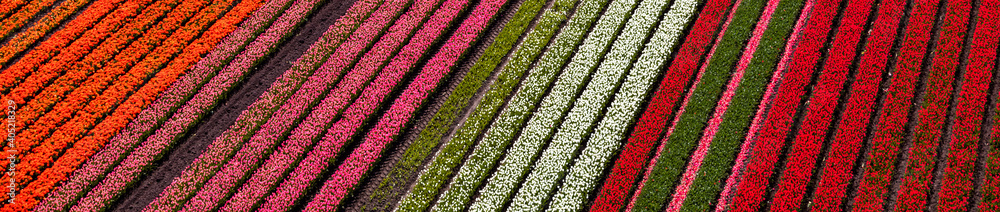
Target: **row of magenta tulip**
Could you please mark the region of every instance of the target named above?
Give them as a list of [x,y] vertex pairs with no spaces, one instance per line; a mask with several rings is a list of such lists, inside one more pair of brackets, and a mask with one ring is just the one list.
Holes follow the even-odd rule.
[[[28,171],[38,171],[38,175],[34,176],[40,187],[32,187],[36,183],[29,184],[30,190],[43,193],[48,192],[58,182],[65,180],[66,176],[97,151],[101,147],[145,106],[183,73],[195,58],[199,57],[210,48],[204,48],[199,53],[197,47],[186,51],[196,51],[179,57],[173,58],[183,50],[211,24],[229,9],[231,2],[219,2],[203,10],[196,20],[187,24],[175,33],[154,51],[138,64],[131,62],[139,58],[131,53],[142,53],[141,49],[134,49],[135,45],[123,51],[124,59],[115,61],[109,67],[102,69],[124,69],[128,66],[134,66],[127,76],[117,77],[115,84],[107,88],[93,88],[90,83],[77,89],[108,89],[88,104],[84,108],[78,109],[77,116],[57,129],[47,141],[25,157],[25,163],[29,163],[28,159],[42,158],[38,164],[51,164],[51,166],[28,167]],[[161,70],[154,78],[152,73],[168,62],[172,62],[167,69]],[[49,150],[65,149],[61,156],[57,151]],[[67,145],[74,142],[72,148]],[[143,84],[141,88],[136,87]]]
[[[995,65],[996,51],[1000,38],[998,28],[991,24],[1000,18],[1000,2],[981,2],[974,22],[969,25],[975,28],[972,33],[966,60],[964,79],[957,97],[954,114],[955,118],[951,134],[946,163],[940,190],[938,194],[938,211],[955,211],[968,210],[974,187],[974,173],[976,160],[979,155],[981,128],[988,95]],[[988,193],[996,191],[983,190]]]
[[[274,149],[282,135],[289,133],[294,121],[301,118],[309,105],[314,105],[326,91],[330,93],[302,123],[298,125],[286,144],[314,140],[316,133],[333,120],[371,78],[402,45],[429,14],[439,1],[419,1],[409,8],[408,12],[395,21],[385,34],[357,63],[337,84],[336,89],[330,89],[340,76],[365,48],[360,48],[373,41],[374,34],[379,32],[375,30],[366,30],[358,31],[335,52],[320,69],[315,72],[299,89],[261,128],[207,183],[208,189],[200,190],[192,200],[187,203],[184,210],[197,211],[210,210],[222,202],[241,180],[246,178],[257,164]],[[258,189],[248,190],[242,191],[252,191],[257,198],[239,198],[239,202],[254,202],[262,196],[267,189]],[[371,25],[391,22],[392,16],[375,16],[368,20]]]
[[[404,127],[412,118],[430,94],[441,84],[442,80],[468,51],[495,18],[497,13],[507,2],[506,0],[493,0],[480,2],[443,45],[440,51],[435,54],[422,69],[418,75],[394,102],[369,132],[359,147],[352,152],[320,189],[313,199],[305,208],[311,211],[329,211],[337,208],[346,196],[352,192],[362,178],[370,169],[391,141],[398,137]],[[434,20],[444,19],[449,16],[452,20],[461,10],[457,7],[449,8],[443,11],[453,11],[457,14],[438,17]],[[363,104],[368,105],[366,110],[371,111],[375,109],[373,104]],[[383,94],[381,101],[386,101]]]
[[891,76],[890,85],[884,95],[884,102],[872,135],[871,147],[868,151],[868,161],[860,166],[864,167],[854,200],[855,210],[882,210],[890,190],[890,185],[897,161],[897,156],[905,138],[904,126],[909,120],[909,113],[914,97],[914,92],[926,50],[931,37],[931,32],[938,8],[938,1],[913,2],[904,38],[900,47],[897,61]]
[[882,1],[879,6],[877,15],[872,22],[881,24],[873,24],[862,51],[866,53],[859,56],[853,82],[850,86],[849,97],[844,104],[841,115],[831,139],[828,154],[824,160],[823,168],[813,193],[811,211],[836,211],[840,209],[847,194],[848,186],[853,175],[854,164],[860,153],[866,134],[866,130],[870,124],[879,84],[882,78],[882,71],[886,68],[890,50],[896,37],[905,2],[898,0]]
[[[307,187],[320,184],[317,180],[322,172],[333,165],[331,160],[334,156],[342,154],[344,143],[348,142],[353,135],[357,133],[362,124],[374,119],[375,112],[378,105],[382,105],[392,91],[397,89],[398,85],[404,76],[416,70],[414,67],[421,57],[429,53],[428,48],[431,44],[443,38],[444,31],[452,25],[459,13],[467,8],[468,2],[460,0],[453,0],[444,3],[429,20],[410,40],[372,82],[368,83],[358,98],[343,112],[343,116],[328,129],[325,136],[304,157],[280,185],[276,179],[263,182],[266,186],[277,186],[274,192],[269,194],[262,207],[263,210],[276,210],[289,207],[304,195]],[[288,148],[295,149],[293,158],[299,158],[306,151],[300,146],[286,146],[282,149]],[[282,153],[288,150],[277,150]],[[407,96],[406,91],[402,95]]]
[[[909,156],[906,161],[905,173],[901,180],[901,188],[897,191],[898,197],[894,210],[903,211],[924,210],[927,206],[932,195],[933,179],[939,149],[943,140],[942,136],[947,119],[948,110],[952,98],[956,74],[963,49],[963,43],[966,37],[972,6],[972,1],[958,1],[948,1],[940,6],[946,8],[937,33],[938,38],[932,61],[932,67],[922,73],[923,83],[922,97],[917,112],[919,116],[912,132],[913,139],[909,151],[902,153]],[[939,205],[946,208],[949,206]]]
[[[454,121],[471,105],[475,105],[473,98],[483,85],[487,85],[490,77],[496,70],[500,70],[494,83],[503,85],[512,84],[516,85],[523,72],[515,72],[516,76],[510,76],[512,72],[508,71],[513,63],[531,64],[533,60],[550,39],[556,29],[549,29],[547,35],[542,38],[538,37],[537,33],[524,33],[546,2],[542,0],[525,0],[515,9],[516,13],[510,19],[482,55],[476,61],[451,94],[447,98],[441,107],[435,111],[428,111],[435,115],[420,132],[419,136],[409,143],[401,144],[402,156],[391,163],[389,172],[381,177],[378,185],[366,199],[370,203],[364,207],[377,208],[387,208],[381,202],[398,199],[405,193],[405,189],[400,189],[406,182],[414,181],[421,165],[439,145],[445,134],[451,131]],[[518,62],[521,54],[531,57],[532,61]],[[496,68],[509,55],[509,62],[499,69]],[[546,24],[545,18],[537,20],[536,26]],[[520,50],[524,48],[539,49],[534,51],[528,50]],[[518,46],[517,50],[511,50],[514,46]],[[535,52],[525,54],[520,51]],[[564,8],[554,4],[555,8]],[[520,44],[517,42],[524,37]]]
[[[179,135],[189,127],[189,123],[177,123],[196,120],[216,102],[233,84],[244,76],[251,62],[246,62],[248,51],[240,55],[235,63],[227,69],[222,71],[182,108],[177,110],[181,102],[194,93],[198,84],[204,84],[218,69],[252,39],[281,12],[290,1],[270,2],[235,33],[227,38],[218,49],[214,50],[205,60],[194,67],[192,73],[183,78],[142,114],[138,114],[140,120],[153,120],[151,123],[134,123],[113,141],[127,140],[147,135],[174,110],[179,112],[164,124],[164,129],[151,136],[133,155],[127,155],[128,149],[132,149],[140,139],[135,139],[102,151],[96,158],[102,159],[88,165],[80,175],[74,175],[71,185],[77,185],[66,189],[72,191],[69,198],[79,198],[79,189],[88,187],[101,178],[90,175],[105,173],[121,160],[126,159],[125,166],[119,166],[111,173],[74,208],[85,210],[96,210],[104,207],[131,184],[136,178],[139,171],[146,168],[151,161],[159,158],[162,154]],[[172,63],[167,69],[185,69],[197,60],[225,35],[230,34],[225,31],[232,31],[238,23],[260,5],[261,1],[248,1],[239,5],[230,12],[233,16],[226,15],[217,24],[223,31],[211,33],[207,40],[192,45],[203,48],[196,51],[185,51],[185,63]],[[274,46],[277,39],[259,40],[246,49],[261,51]],[[287,25],[272,33],[288,33]],[[62,203],[57,207],[67,207]],[[108,186],[114,184],[119,186]]]
[[[255,42],[245,49],[243,53],[234,60],[227,69],[249,69],[259,63],[268,55],[276,51],[277,44],[292,34],[297,27],[303,23],[303,17],[307,16],[318,7],[319,2],[310,0],[300,0],[291,5],[264,33],[257,37]],[[273,110],[291,95],[295,90],[314,70],[315,64],[301,64],[302,56],[294,66],[283,74],[261,98],[240,115],[233,127],[239,129],[248,129],[253,132],[264,122],[259,119],[268,117]],[[204,157],[207,153],[200,157],[183,172],[182,176],[172,182],[162,194],[143,210],[178,210],[187,199],[194,195],[195,189],[191,189],[191,184],[201,184],[212,175],[200,175],[196,172],[190,172],[193,167],[206,168],[216,168],[226,161],[208,160]],[[224,132],[222,137],[236,140],[220,145],[230,149],[220,148],[219,140],[211,144],[206,152],[215,152],[219,150],[230,150],[225,159],[237,148],[249,137],[238,133],[243,131],[237,130],[237,134],[231,131]],[[309,48],[311,53],[317,45],[314,45]],[[254,122],[249,124],[247,118]],[[335,41],[335,45],[340,43]],[[309,68],[299,68],[305,66]]]
[[[834,111],[837,106],[844,86],[849,74],[849,66],[853,63],[861,38],[862,32],[866,31],[865,27],[874,1],[868,0],[848,0],[831,44],[827,51],[829,56],[825,62],[812,91],[813,95],[807,101],[811,103],[805,109],[800,128],[793,140],[782,172],[776,184],[777,189],[772,200],[771,210],[788,211],[793,211],[799,208],[805,196],[807,185],[813,178],[813,170],[817,168],[817,161],[823,156],[821,152],[829,128],[834,119]],[[836,3],[820,1],[816,6],[824,9],[828,5],[836,5]]]
[[706,54],[713,39],[729,11],[733,1],[719,0],[709,0],[703,7],[698,17],[675,57],[676,62],[672,62],[664,75],[665,76],[643,114],[635,124],[635,129],[628,139],[604,184],[591,207],[592,211],[616,211],[623,208],[642,169],[647,163],[652,149],[666,125],[675,105],[693,75],[699,60]]

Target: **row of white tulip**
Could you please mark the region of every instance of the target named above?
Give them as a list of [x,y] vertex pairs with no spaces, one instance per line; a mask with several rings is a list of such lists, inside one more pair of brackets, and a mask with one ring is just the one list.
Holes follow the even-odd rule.
[[[608,50],[616,36],[621,32],[629,15],[637,5],[636,0],[615,0],[609,6],[593,28],[568,65],[558,77],[550,92],[542,101],[541,106],[528,121],[506,156],[480,193],[480,197],[471,206],[472,211],[496,211],[503,210],[502,206],[511,199],[519,183],[527,173],[529,166],[543,143],[552,133],[571,104],[579,95],[584,85],[596,69],[603,56]],[[510,145],[510,135],[521,129],[525,118],[531,114],[536,105],[524,105],[515,99],[488,132],[481,147],[493,147],[490,142],[501,142]],[[466,163],[474,166],[463,167],[456,181],[462,181],[463,172],[483,172],[494,166],[499,161],[493,160],[483,164]],[[504,153],[503,148],[484,152],[482,153],[498,155]],[[544,88],[535,91],[523,90],[517,93],[530,92],[544,92]],[[509,118],[519,118],[514,124]],[[509,139],[497,139],[505,137]]]
[[[669,0],[647,0],[642,2],[632,14],[625,28],[615,41],[610,51],[600,65],[580,97],[579,97],[548,145],[548,148],[543,151],[538,161],[532,164],[525,160],[516,160],[504,164],[518,169],[522,173],[528,171],[529,167],[533,166],[525,181],[514,198],[509,210],[516,211],[537,211],[542,210],[543,204],[547,201],[580,144],[587,135],[598,118],[602,110],[610,100],[612,94],[620,84],[627,71],[643,47],[644,42],[668,5]],[[521,137],[525,144],[530,146],[531,150],[522,155],[510,155],[506,158],[539,158],[537,146],[544,144],[553,129],[547,125],[552,125],[552,121],[536,122],[536,125],[529,125],[528,129],[543,129],[547,130],[546,134]],[[505,185],[511,186],[516,184]]]
[[678,0],[672,5],[670,10],[662,20],[656,32],[651,39],[626,79],[625,83],[617,93],[609,109],[590,137],[585,148],[574,162],[554,197],[547,211],[578,211],[585,207],[587,195],[593,190],[597,183],[597,178],[602,174],[612,155],[618,148],[626,130],[635,117],[640,105],[652,86],[654,80],[670,56],[682,32],[689,22],[699,3],[697,0]]

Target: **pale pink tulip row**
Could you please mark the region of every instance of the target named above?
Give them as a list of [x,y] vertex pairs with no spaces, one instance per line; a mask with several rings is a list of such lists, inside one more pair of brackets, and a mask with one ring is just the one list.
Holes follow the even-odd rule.
[[[385,28],[401,12],[408,1],[404,0],[395,0],[383,5],[383,9],[371,17],[342,45],[336,51],[330,58],[264,125],[223,168],[212,177],[203,188],[184,206],[184,211],[205,211],[213,209],[223,202],[241,181],[247,178],[264,157],[269,155],[284,135],[291,131],[295,121],[300,119],[323,95],[328,95],[321,105],[312,109],[323,112],[314,112],[297,128],[312,128],[326,126],[361,88],[403,43],[427,17],[437,4],[438,0],[423,0],[410,7],[405,15],[398,19],[388,31],[337,85],[336,89],[328,94],[326,93],[351,64],[382,31],[379,27]],[[251,198],[240,197],[239,201],[252,204]],[[234,210],[240,211],[253,205],[243,205]],[[313,135],[306,139],[310,141],[317,136]],[[304,131],[295,130],[297,134]],[[327,102],[337,102],[332,105]]]
[[382,117],[375,126],[367,135],[363,142],[346,160],[323,186],[319,192],[306,207],[306,211],[327,211],[335,209],[341,202],[347,194],[351,192],[361,178],[378,158],[389,142],[399,135],[400,131],[411,118],[430,93],[440,84],[441,79],[449,73],[462,55],[467,51],[480,34],[493,19],[499,8],[505,4],[506,0],[493,0],[480,3],[455,33],[435,56],[427,64],[415,79]]

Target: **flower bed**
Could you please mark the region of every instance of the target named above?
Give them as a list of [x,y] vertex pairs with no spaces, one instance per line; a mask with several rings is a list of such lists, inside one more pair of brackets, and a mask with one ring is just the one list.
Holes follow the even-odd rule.
[[884,93],[884,102],[873,132],[867,163],[861,165],[865,167],[857,188],[857,195],[854,199],[854,211],[875,211],[882,210],[890,188],[890,181],[894,171],[898,153],[904,138],[904,125],[908,122],[910,109],[916,84],[927,45],[930,40],[933,23],[938,6],[938,1],[930,2],[916,2],[912,7],[902,45],[899,50],[896,66],[891,73],[891,84]]
[[848,99],[846,100],[840,120],[830,142],[829,152],[827,156],[813,194],[811,211],[839,211],[847,194],[849,181],[853,176],[853,168],[861,150],[875,105],[876,95],[879,91],[879,84],[882,79],[882,72],[886,67],[890,51],[895,39],[906,2],[899,0],[882,1],[879,6],[877,15],[871,30],[864,48],[865,53],[860,56]]

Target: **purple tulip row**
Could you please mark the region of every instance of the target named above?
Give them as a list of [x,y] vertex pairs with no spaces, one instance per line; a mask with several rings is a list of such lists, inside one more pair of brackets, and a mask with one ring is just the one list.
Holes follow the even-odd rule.
[[[372,115],[378,105],[385,100],[387,96],[408,72],[412,71],[414,66],[422,55],[426,54],[430,45],[441,37],[445,30],[466,6],[468,0],[450,0],[442,5],[426,24],[380,74],[377,78],[366,87],[359,98],[344,112],[344,116],[333,125],[323,140],[299,165],[280,185],[274,193],[270,194],[261,210],[269,211],[282,210],[291,206],[295,201],[303,196],[305,189],[314,183],[320,172],[330,165],[330,159],[337,154],[343,145],[360,127],[367,118]],[[295,151],[296,156],[301,155],[303,146],[285,146],[278,152]],[[272,180],[264,183],[275,185],[277,181]],[[284,155],[272,158],[289,157]]]
[[[184,211],[203,211],[212,210],[227,197],[237,184],[248,176],[265,156],[269,155],[284,135],[288,133],[298,120],[323,96],[357,57],[379,33],[377,26],[384,26],[392,22],[397,13],[402,10],[407,1],[397,0],[384,5],[389,6],[367,20],[362,30],[355,32],[331,57],[265,124],[234,157],[223,166],[191,200],[187,202]],[[313,113],[298,128],[307,128],[327,126],[329,122],[337,116],[340,111],[372,76],[392,56],[438,4],[439,0],[422,0],[410,7],[407,13],[397,20],[385,35],[365,54],[354,68],[338,83],[336,88],[316,109],[325,112]],[[225,210],[245,211],[263,196],[258,194],[256,198],[237,198],[242,204],[227,205]],[[311,141],[317,135],[313,135],[305,140]]]
[[115,136],[109,144],[79,169],[72,174],[69,180],[65,182],[48,196],[34,210],[39,211],[57,211],[64,210],[71,205],[91,188],[116,165],[147,135],[158,128],[160,124],[191,96],[229,60],[272,20],[291,0],[270,1],[259,9],[240,27],[226,38],[194,66],[189,72],[179,79],[154,102],[147,108],[138,114],[136,118],[121,132]]
[[[420,73],[384,115],[379,120],[374,129],[368,133],[362,144],[347,159],[324,185],[319,192],[307,206],[306,210],[326,211],[333,210],[358,183],[362,175],[368,171],[389,142],[399,135],[400,131],[411,118],[430,93],[440,84],[442,78],[448,74],[459,59],[470,47],[493,19],[499,8],[505,4],[506,0],[492,0],[482,2],[477,6],[442,48],[423,68]],[[374,110],[375,104],[367,104],[360,102],[362,106],[367,106],[367,111]],[[341,133],[333,130],[329,135],[348,135],[354,133]],[[347,138],[343,137],[329,136],[323,141],[328,141],[332,138]],[[332,128],[336,130],[345,128]],[[344,142],[335,140],[334,142]]]

